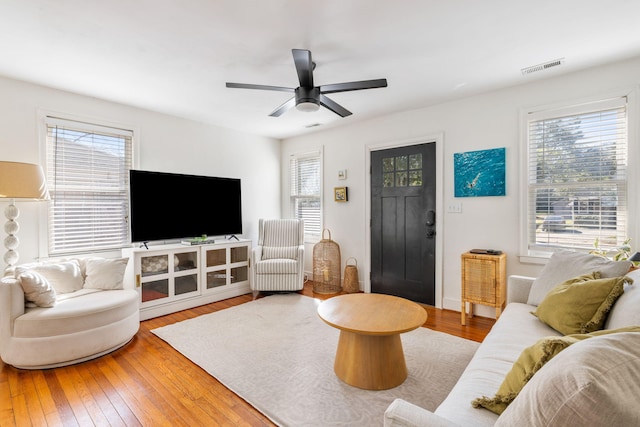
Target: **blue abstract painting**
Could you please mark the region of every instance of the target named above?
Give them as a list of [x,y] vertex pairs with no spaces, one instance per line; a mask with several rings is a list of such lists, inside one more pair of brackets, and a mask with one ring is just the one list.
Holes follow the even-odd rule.
[[492,149],[459,153],[454,153],[455,197],[472,197],[495,196],[503,196],[506,194],[505,185],[505,162],[506,164],[505,148]]

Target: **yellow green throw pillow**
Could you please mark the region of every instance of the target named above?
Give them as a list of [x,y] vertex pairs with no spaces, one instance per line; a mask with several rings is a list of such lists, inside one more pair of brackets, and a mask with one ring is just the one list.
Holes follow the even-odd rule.
[[496,394],[492,399],[486,396],[472,400],[472,406],[476,408],[482,407],[500,415],[517,396],[528,381],[550,360],[564,349],[577,342],[591,337],[620,332],[640,332],[640,326],[631,326],[613,330],[602,330],[586,334],[578,334],[555,337],[554,336],[542,338],[522,352],[503,381]]
[[582,333],[589,333],[603,328],[607,316],[613,305],[623,292],[625,283],[633,284],[633,280],[626,276],[610,278],[600,278],[600,274],[596,272],[591,275],[580,276],[562,283],[549,292],[533,313],[543,322],[564,335]]

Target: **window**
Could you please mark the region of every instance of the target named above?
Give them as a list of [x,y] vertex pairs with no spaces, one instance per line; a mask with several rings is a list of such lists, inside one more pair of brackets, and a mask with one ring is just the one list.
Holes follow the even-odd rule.
[[321,200],[322,188],[321,165],[321,152],[313,152],[304,154],[292,155],[290,162],[290,185],[291,213],[292,217],[304,220],[305,228],[305,241],[313,242],[319,240],[321,232]]
[[390,187],[422,186],[422,153],[416,153],[416,154],[396,156],[397,157],[388,157],[382,159],[383,179],[383,187],[387,188]]
[[47,117],[45,121],[47,130],[46,147],[47,183],[51,198],[48,215],[48,235],[49,255],[55,255],[102,250],[119,249],[129,244],[128,207],[128,177],[132,159],[132,132],[130,131]]
[[563,110],[533,112],[527,115],[528,163],[526,169],[527,181],[526,219],[528,252],[549,252],[559,248],[579,250],[593,249],[594,241],[598,239],[600,248],[615,248],[622,245],[626,239],[628,231],[627,176],[627,101],[625,97],[573,107]]

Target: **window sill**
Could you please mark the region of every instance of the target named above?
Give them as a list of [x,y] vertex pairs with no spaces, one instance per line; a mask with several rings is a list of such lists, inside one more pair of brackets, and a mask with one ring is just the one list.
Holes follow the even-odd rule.
[[547,264],[551,255],[550,253],[546,254],[541,254],[523,255],[519,256],[520,263],[527,264],[543,265]]

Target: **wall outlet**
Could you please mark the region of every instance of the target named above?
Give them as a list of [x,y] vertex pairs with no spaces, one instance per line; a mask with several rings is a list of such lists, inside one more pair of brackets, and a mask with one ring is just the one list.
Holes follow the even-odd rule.
[[449,203],[448,207],[447,212],[452,213],[462,213],[462,202],[451,202],[453,203]]

